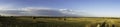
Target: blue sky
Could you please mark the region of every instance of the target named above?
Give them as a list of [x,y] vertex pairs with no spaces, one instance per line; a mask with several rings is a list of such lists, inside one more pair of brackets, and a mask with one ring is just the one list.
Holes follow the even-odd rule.
[[[61,15],[62,16],[63,15],[64,17],[67,13],[69,17],[71,15],[76,16],[74,15],[79,16],[90,16],[105,17],[120,17],[120,10],[119,12],[120,8],[120,4],[119,0],[0,0],[0,10],[2,10],[0,13],[0,14],[7,15],[16,15],[14,14],[18,15],[21,14],[19,15],[25,15],[29,12],[24,11],[26,10],[30,10],[32,11],[28,13],[31,15],[32,14],[36,16],[37,14],[37,16],[41,15],[45,16],[43,15],[47,15],[50,16],[48,15],[52,16]],[[51,11],[51,12],[51,14],[46,14],[49,13],[50,13],[50,12],[47,11]],[[37,13],[32,13],[35,12]],[[21,13],[22,10],[22,14]],[[19,12],[20,10],[20,13]],[[61,14],[62,12],[62,15]]]

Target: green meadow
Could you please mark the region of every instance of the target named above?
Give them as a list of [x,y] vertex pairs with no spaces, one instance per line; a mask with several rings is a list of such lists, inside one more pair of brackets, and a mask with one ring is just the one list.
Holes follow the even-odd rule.
[[119,24],[120,26],[120,20],[119,22],[120,19],[118,18],[104,17],[81,17],[77,18],[79,17],[75,18],[70,17],[72,18],[68,17],[68,18],[61,17],[63,18],[52,18],[50,17],[46,18],[48,17],[42,18],[38,18],[40,17],[35,18],[31,17],[1,17],[0,20],[0,27],[97,27],[97,24],[100,23],[106,22],[106,23],[110,24],[114,24],[115,26],[116,27],[120,27]]

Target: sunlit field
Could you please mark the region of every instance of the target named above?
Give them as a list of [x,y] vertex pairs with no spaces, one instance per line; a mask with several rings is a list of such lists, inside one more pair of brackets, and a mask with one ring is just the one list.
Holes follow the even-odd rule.
[[[107,18],[103,17],[86,17],[72,18],[68,17],[70,18],[49,18],[51,17],[47,18],[39,18],[25,17],[1,17],[0,20],[0,27],[98,27],[99,24],[102,24],[100,26],[105,22],[106,23],[105,26],[109,27],[107,26],[112,27],[120,27],[119,24],[120,26],[120,19],[118,18],[111,18],[105,17]],[[106,25],[107,24],[109,25]],[[104,25],[103,24],[103,26],[104,26]],[[112,26],[113,25],[115,26]]]

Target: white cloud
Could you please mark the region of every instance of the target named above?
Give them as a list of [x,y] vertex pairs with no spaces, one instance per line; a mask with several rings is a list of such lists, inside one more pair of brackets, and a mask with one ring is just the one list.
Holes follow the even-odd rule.
[[33,7],[29,7],[25,8],[17,9],[13,10],[15,9],[11,10],[6,10],[0,11],[0,14],[8,16],[83,16],[85,15],[80,15],[76,13],[78,12],[68,9],[61,9],[55,10],[52,8],[45,8]]

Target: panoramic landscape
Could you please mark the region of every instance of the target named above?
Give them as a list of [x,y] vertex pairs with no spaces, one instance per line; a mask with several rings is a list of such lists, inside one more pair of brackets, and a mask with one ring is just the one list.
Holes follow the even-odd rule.
[[0,0],[0,27],[120,27],[120,2],[119,2],[120,0]]

